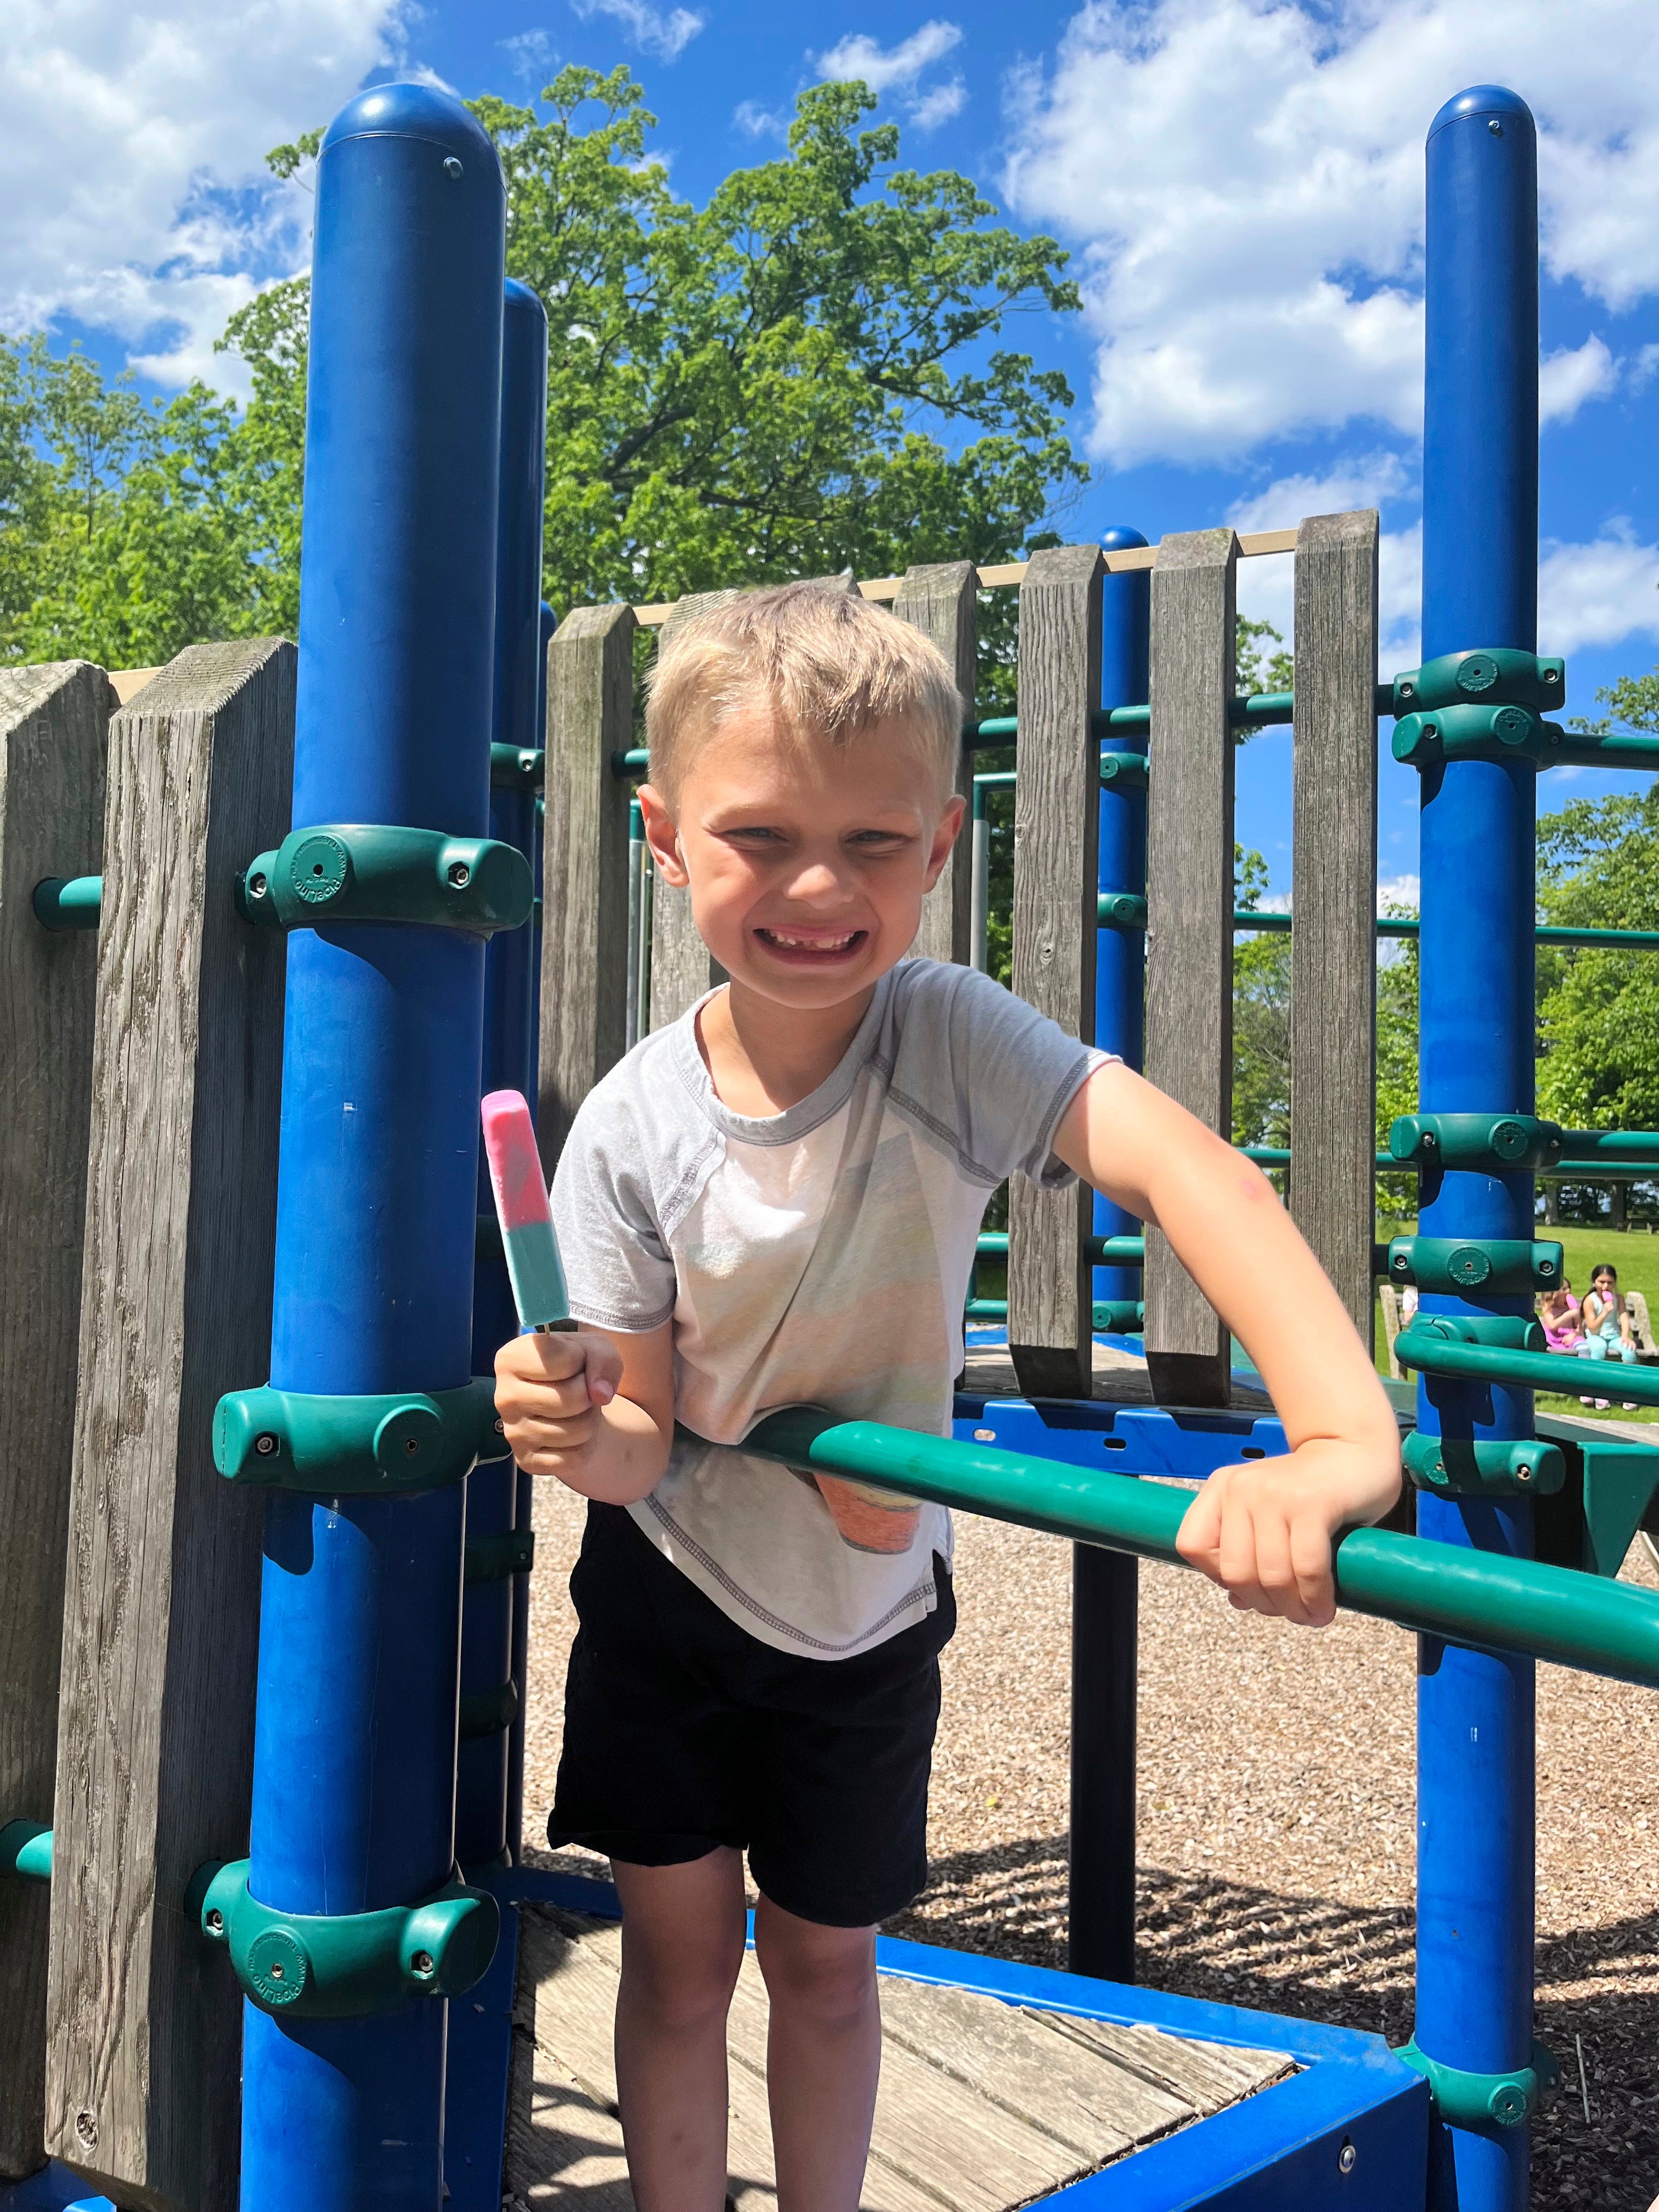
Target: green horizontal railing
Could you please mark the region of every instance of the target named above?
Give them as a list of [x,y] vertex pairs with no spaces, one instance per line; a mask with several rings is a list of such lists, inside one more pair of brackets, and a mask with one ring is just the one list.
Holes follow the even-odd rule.
[[[1369,1528],[1356,1528],[1340,1538],[1334,1554],[1337,1596],[1341,1607],[1461,1644],[1540,1658],[1647,1687],[1659,1687],[1659,1593],[1574,1571]],[[1174,1544],[1190,1494],[1166,1485],[866,1422],[838,1423],[819,1413],[792,1410],[772,1415],[744,1438],[743,1449],[793,1468],[836,1474],[1068,1538],[1175,1565],[1184,1565]]]
[[[1414,1319],[1395,1339],[1395,1350],[1401,1363],[1424,1373],[1462,1380],[1510,1384],[1520,1388],[1581,1395],[1589,1382],[1588,1364],[1571,1353],[1537,1352],[1462,1342],[1439,1335]],[[1606,1386],[1621,1399],[1639,1406],[1659,1407],[1659,1370],[1616,1364],[1616,1379]],[[1597,1364],[1598,1382],[1607,1370]]]
[[[1095,1301],[1092,1309],[1092,1327],[1095,1331],[1129,1334],[1139,1334],[1144,1328],[1145,1309],[1143,1301]],[[1008,1317],[1008,1301],[975,1297],[965,1302],[964,1320],[975,1322],[1006,1323]]]
[[[1659,949],[1659,931],[1536,925],[1534,936],[1539,944],[1587,946],[1605,945],[1638,949]],[[1146,927],[1146,901],[1143,894],[1108,890],[1097,894],[1097,918],[1101,926],[1140,930]],[[1234,930],[1239,933],[1288,934],[1294,927],[1291,913],[1236,908],[1232,917]],[[1387,939],[1416,939],[1420,933],[1420,922],[1416,917],[1382,917],[1375,923],[1375,934]]]
[[[1145,1236],[1124,1235],[1107,1237],[1091,1237],[1082,1239],[1085,1256],[1096,1265],[1140,1266],[1145,1261]],[[1006,1256],[1010,1247],[1007,1232],[982,1232],[976,1240],[976,1253],[980,1258]]]

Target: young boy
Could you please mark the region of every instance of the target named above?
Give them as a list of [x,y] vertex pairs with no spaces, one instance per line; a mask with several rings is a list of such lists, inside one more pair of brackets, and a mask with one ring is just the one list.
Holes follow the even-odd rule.
[[[720,2212],[726,2189],[725,2018],[744,1944],[744,1850],[759,1892],[755,1944],[770,1997],[769,2088],[781,2212],[855,2212],[880,2063],[873,1933],[924,1886],[927,1788],[939,1695],[938,1653],[953,1630],[949,1516],[745,1457],[741,1441],[764,1413],[798,1402],[948,1435],[966,1285],[986,1201],[1012,1171],[1054,1188],[1079,1176],[1163,1232],[1260,1368],[1293,1449],[1212,1476],[1185,1517],[1181,1549],[1244,1607],[1316,1625],[1333,1616],[1332,1537],[1388,1510],[1400,1486],[1397,1429],[1376,1374],[1335,1294],[1261,1174],[1170,1100],[970,969],[905,958],[964,811],[952,788],[963,707],[942,656],[916,630],[860,599],[805,583],[740,597],[685,627],[663,653],[649,700],[645,828],[661,880],[689,890],[697,928],[731,981],[640,1045],[586,1099],[556,1169],[554,1207],[580,1333],[521,1337],[499,1353],[497,1403],[520,1464],[564,1481],[592,1501],[572,1591],[579,1618],[550,1837],[608,1853],[626,1917],[616,2060],[630,2176],[639,2212]],[[1295,1328],[1260,1320],[1264,1273]]]

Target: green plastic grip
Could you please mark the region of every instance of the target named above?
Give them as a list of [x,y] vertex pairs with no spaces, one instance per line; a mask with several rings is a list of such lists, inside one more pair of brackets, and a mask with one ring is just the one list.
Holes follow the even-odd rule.
[[1467,703],[1515,705],[1540,712],[1558,711],[1565,701],[1565,660],[1513,647],[1468,650],[1442,656],[1394,678],[1391,710],[1397,718]]
[[1560,1242],[1515,1239],[1457,1239],[1403,1236],[1392,1239],[1388,1248],[1387,1277],[1393,1282],[1414,1284],[1421,1290],[1449,1295],[1522,1296],[1557,1287],[1563,1278],[1564,1249]]
[[538,792],[543,787],[544,773],[544,752],[539,749],[521,747],[502,743],[492,743],[490,749],[490,781],[492,788],[509,788]]
[[276,850],[256,855],[241,878],[238,897],[245,917],[256,925],[284,930],[344,921],[412,922],[458,929],[484,936],[522,926],[531,916],[534,889],[529,863],[517,848],[496,839],[448,836],[439,831],[397,825],[332,824],[292,831]]
[[1148,762],[1145,754],[1103,752],[1099,763],[1099,775],[1103,787],[1122,792],[1131,791],[1143,793],[1148,789]]
[[1423,769],[1448,759],[1523,759],[1536,766],[1547,763],[1554,751],[1567,742],[1560,725],[1547,722],[1524,706],[1460,704],[1405,716],[1396,723],[1390,743],[1394,757],[1402,763]]
[[197,1871],[185,1900],[208,1940],[228,1948],[237,1981],[252,2002],[268,2014],[289,2019],[356,2018],[391,2011],[417,1997],[462,1996],[483,1978],[495,1953],[500,1926],[499,1907],[493,1894],[465,1887],[455,1871],[441,1889],[416,1904],[352,1914],[323,1916],[283,1913],[252,1899],[248,1891],[248,1861],[210,1863]]
[[27,1820],[15,1820],[0,1826],[0,1880],[8,1877],[28,1882],[50,1883],[52,1866],[52,1831],[49,1826]]
[[1109,891],[1097,894],[1097,923],[1099,927],[1130,931],[1144,931],[1147,924],[1147,903],[1145,896],[1122,891]]
[[[1659,1593],[1531,1560],[1470,1550],[1366,1527],[1341,1535],[1334,1559],[1338,1600],[1342,1607],[1455,1643],[1535,1657],[1659,1689]],[[1176,1536],[1191,1496],[1169,1486],[867,1422],[838,1422],[808,1409],[790,1409],[769,1417],[744,1439],[742,1450],[802,1470],[827,1472],[1082,1541],[1178,1565]],[[1475,1357],[1519,1359],[1526,1355],[1480,1352]]]
[[477,1376],[455,1390],[336,1396],[281,1391],[267,1386],[228,1393],[216,1407],[213,1437],[215,1467],[229,1480],[318,1495],[410,1494],[461,1480],[479,1461],[502,1459],[508,1450],[495,1407],[493,1382]]
[[1553,2057],[1535,2042],[1528,2067],[1503,2074],[1484,2074],[1455,2068],[1425,2056],[1413,2039],[1393,2054],[1425,2076],[1428,2081],[1436,2113],[1440,2119],[1457,2126],[1486,2131],[1514,2128],[1526,2123],[1545,2092],[1554,2085],[1559,2071]]
[[1396,1117],[1389,1128],[1389,1155],[1403,1164],[1479,1170],[1496,1175],[1526,1171],[1553,1164],[1561,1158],[1565,1133],[1557,1123],[1525,1114],[1413,1114]]
[[1477,1497],[1551,1494],[1562,1489],[1565,1477],[1565,1458],[1559,1445],[1538,1440],[1509,1440],[1443,1437],[1415,1430],[1404,1438],[1401,1458],[1413,1486],[1445,1496]]

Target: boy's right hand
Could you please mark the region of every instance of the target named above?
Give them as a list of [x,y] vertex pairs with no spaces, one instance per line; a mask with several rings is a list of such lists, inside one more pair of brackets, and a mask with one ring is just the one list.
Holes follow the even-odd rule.
[[495,1405],[516,1463],[531,1473],[568,1479],[574,1468],[591,1449],[600,1433],[602,1408],[615,1398],[623,1375],[622,1359],[613,1342],[606,1335],[579,1330],[521,1334],[501,1347],[495,1358]]

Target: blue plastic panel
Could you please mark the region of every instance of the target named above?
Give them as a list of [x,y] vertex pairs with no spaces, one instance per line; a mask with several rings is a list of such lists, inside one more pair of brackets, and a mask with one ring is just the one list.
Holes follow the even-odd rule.
[[1282,1424],[1275,1416],[1243,1411],[1169,1410],[1103,1401],[1031,1401],[1017,1398],[996,1399],[959,1394],[955,1401],[954,1435],[960,1441],[994,1442],[1002,1449],[1030,1452],[1073,1465],[1105,1468],[1126,1475],[1170,1475],[1200,1479],[1240,1460],[1285,1454],[1288,1449]]

